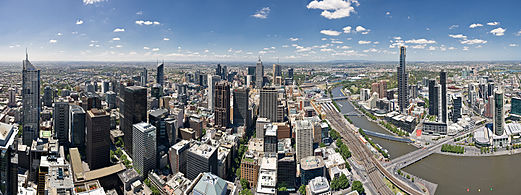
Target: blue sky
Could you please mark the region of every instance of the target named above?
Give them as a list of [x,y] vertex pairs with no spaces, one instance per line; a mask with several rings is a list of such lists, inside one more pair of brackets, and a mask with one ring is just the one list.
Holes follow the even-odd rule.
[[408,60],[420,61],[455,60],[521,60],[521,22],[520,1],[512,0],[491,1],[459,0],[438,0],[434,1],[414,0],[215,0],[150,0],[146,1],[128,0],[1,0],[0,5],[0,61],[17,61],[24,58],[24,49],[28,47],[31,60],[97,61],[101,60],[116,61],[154,61],[161,58],[170,61],[255,61],[259,55],[266,61],[274,61],[278,59],[283,62],[345,60],[397,60],[398,45],[408,46]]

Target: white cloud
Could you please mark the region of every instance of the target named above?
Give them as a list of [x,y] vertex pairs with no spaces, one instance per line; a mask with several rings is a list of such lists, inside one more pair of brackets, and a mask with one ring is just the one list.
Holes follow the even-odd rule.
[[384,14],[389,15],[390,15],[390,12],[388,11]]
[[291,41],[298,41],[299,39],[300,38],[296,38],[292,37],[288,39]]
[[459,27],[459,25],[452,25],[448,28],[450,29],[451,29],[451,30]]
[[426,46],[426,44],[423,44],[419,45],[415,45],[411,46],[411,48],[416,49],[424,49]]
[[322,30],[319,32],[325,35],[332,36],[337,36],[341,34],[342,33],[334,30]]
[[89,5],[105,1],[106,0],[83,0],[84,5]]
[[251,16],[253,17],[261,19],[266,19],[268,16],[270,12],[271,11],[269,7],[265,7],[261,9],[255,12],[256,13]]
[[362,34],[367,34],[371,31],[370,30],[365,28],[361,26],[357,26],[355,29],[356,32],[360,32]]
[[58,36],[62,36],[63,34],[59,32],[60,33],[55,34]]
[[140,11],[136,12],[136,15],[142,15],[143,13],[143,11]]
[[344,46],[340,47],[340,49],[350,49],[352,47],[347,46]]
[[418,44],[433,44],[437,42],[433,40],[421,39],[411,39],[413,40],[409,40],[405,41],[405,43]]
[[462,44],[466,44],[470,45],[477,44],[484,44],[488,42],[486,40],[476,39],[472,39],[470,40],[463,40],[459,42]]
[[516,47],[520,45],[516,44],[513,43],[508,45],[511,47]]
[[436,49],[436,47],[432,46],[431,46],[427,49],[431,51],[437,50]]
[[50,42],[49,43],[53,44],[58,42],[56,41],[58,40],[52,39],[48,41]]
[[490,33],[491,33],[497,36],[503,36],[505,31],[507,30],[505,29],[504,29],[500,27],[501,28],[497,28],[490,31]]
[[94,44],[92,43],[88,45],[90,46],[88,47],[94,47]]
[[144,46],[146,47],[143,47],[144,50],[149,50],[151,48]]
[[464,34],[459,34],[453,35],[449,34],[450,37],[457,39],[467,39],[467,36],[463,35]]
[[166,37],[162,39],[165,41],[169,41],[170,39]]
[[77,25],[80,25],[84,23],[84,21],[80,19],[79,18],[76,22]]
[[499,24],[499,22],[488,22],[487,25],[492,26],[500,25]]
[[462,50],[464,51],[468,51],[469,49],[469,47],[465,46],[464,46]]
[[341,18],[348,17],[350,16],[352,12],[356,12],[353,6],[358,6],[359,5],[358,0],[321,0],[323,1],[316,0],[312,0],[307,6],[308,9],[318,9],[323,10],[321,14],[324,17],[328,19],[337,19]]
[[347,26],[343,28],[344,33],[350,33],[352,28],[351,26]]
[[401,40],[402,38],[398,36],[399,37],[393,37],[393,39],[397,40]]
[[161,49],[157,48],[153,48],[152,51],[159,51]]
[[454,47],[450,47],[447,49],[451,50],[455,50],[457,48]]
[[329,48],[324,48],[319,51],[326,52],[330,52],[335,51],[333,49]]
[[157,21],[153,21],[145,20],[147,21],[142,20],[138,20],[134,22],[136,23],[134,24],[143,25],[148,25],[146,26],[151,25],[158,25],[161,23]]
[[366,41],[360,40],[359,39],[358,44],[369,44],[372,42],[370,41]]
[[119,41],[121,39],[119,37],[115,37],[111,40],[115,41]]
[[481,27],[484,25],[479,23],[475,23],[470,25],[469,24],[469,28],[472,28]]
[[123,28],[116,28],[112,31],[115,32],[125,32],[125,29]]
[[116,45],[116,48],[122,48],[124,46],[120,45]]
[[288,48],[290,46],[288,45],[282,45],[282,48]]
[[[323,41],[327,40],[327,38],[321,38],[322,42]],[[520,32],[521,32],[521,31],[520,30]]]
[[364,53],[373,52],[378,52],[378,50],[374,48],[369,49],[363,50]]
[[343,42],[342,41],[334,40],[332,41],[331,42],[331,43],[336,44],[343,44]]
[[372,43],[376,45],[380,43],[378,41],[374,41],[374,42]]

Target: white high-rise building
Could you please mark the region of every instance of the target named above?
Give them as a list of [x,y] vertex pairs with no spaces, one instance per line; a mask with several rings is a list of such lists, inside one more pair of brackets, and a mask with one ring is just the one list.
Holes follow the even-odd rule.
[[306,120],[300,120],[296,121],[296,146],[297,160],[299,163],[301,159],[313,155],[313,127],[310,121]]
[[135,169],[145,178],[147,177],[149,171],[153,170],[156,166],[156,128],[152,125],[148,123],[143,122],[133,125],[133,142],[132,140],[133,148],[132,146],[133,152],[133,164]]

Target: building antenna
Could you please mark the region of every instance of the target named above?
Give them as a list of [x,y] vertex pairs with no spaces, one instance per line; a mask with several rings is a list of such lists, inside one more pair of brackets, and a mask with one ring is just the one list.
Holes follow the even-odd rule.
[[26,47],[26,60],[28,60],[28,49]]

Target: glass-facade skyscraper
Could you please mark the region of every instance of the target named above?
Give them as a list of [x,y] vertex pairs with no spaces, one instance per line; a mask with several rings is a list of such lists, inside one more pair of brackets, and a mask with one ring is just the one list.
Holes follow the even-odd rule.
[[407,108],[409,104],[408,101],[408,88],[407,84],[408,80],[408,76],[406,72],[406,60],[405,62],[406,54],[406,49],[403,45],[400,48],[400,64],[398,68],[397,67],[398,88],[398,104],[400,109],[400,113],[404,113],[404,112]]
[[41,107],[40,98],[40,71],[28,60],[28,56],[26,52],[26,58],[23,62],[22,81],[22,91],[23,113],[22,117],[23,131],[23,145],[31,145],[33,140],[34,140],[38,137],[39,129],[39,123]]

